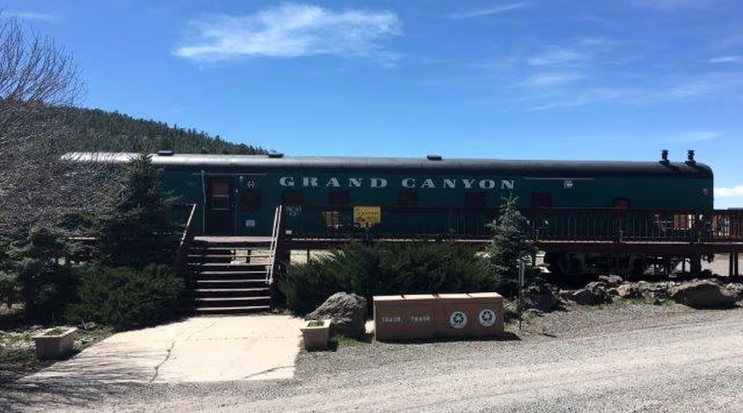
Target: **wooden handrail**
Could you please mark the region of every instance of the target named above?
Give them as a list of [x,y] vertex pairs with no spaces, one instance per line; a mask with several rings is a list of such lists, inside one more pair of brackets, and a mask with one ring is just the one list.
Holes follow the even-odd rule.
[[268,285],[272,285],[274,281],[274,276],[277,271],[279,263],[279,259],[278,258],[281,254],[280,248],[282,243],[283,235],[282,231],[283,225],[282,219],[283,217],[283,205],[279,205],[275,210],[270,249],[270,263],[266,277],[266,282]]
[[197,206],[196,204],[189,204],[190,210],[188,218],[176,253],[176,257],[174,265],[177,274],[183,275],[189,250],[195,235],[195,214]]

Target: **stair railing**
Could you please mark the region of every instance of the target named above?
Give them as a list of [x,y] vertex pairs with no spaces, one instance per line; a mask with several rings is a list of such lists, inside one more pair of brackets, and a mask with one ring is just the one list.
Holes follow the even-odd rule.
[[275,211],[270,247],[270,259],[269,266],[266,277],[266,283],[273,286],[275,274],[277,273],[281,255],[283,251],[283,205],[280,204]]
[[177,275],[185,276],[185,271],[187,259],[195,234],[195,214],[197,206],[196,204],[189,204],[190,209],[184,230],[176,254],[174,266]]

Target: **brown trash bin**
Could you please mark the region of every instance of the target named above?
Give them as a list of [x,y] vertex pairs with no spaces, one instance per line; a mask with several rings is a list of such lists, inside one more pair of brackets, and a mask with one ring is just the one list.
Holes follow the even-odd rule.
[[435,337],[494,337],[503,333],[503,297],[496,293],[450,294],[430,295],[432,294],[392,296],[375,296],[373,300],[374,306],[375,336],[379,341],[390,340],[428,339]]
[[421,294],[419,295],[377,296],[373,297],[375,329],[375,335],[378,340],[404,340],[433,338],[437,333],[437,320],[439,312],[436,296],[431,294]]
[[439,331],[442,336],[449,337],[495,337],[502,334],[504,330],[503,309],[503,298],[499,294],[492,292],[456,294],[439,294],[438,297],[442,314],[439,319]]

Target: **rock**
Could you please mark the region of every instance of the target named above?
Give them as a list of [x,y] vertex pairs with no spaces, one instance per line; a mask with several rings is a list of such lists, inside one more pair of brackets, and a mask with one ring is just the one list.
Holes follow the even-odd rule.
[[549,285],[545,285],[541,286],[531,286],[523,291],[521,298],[522,309],[536,309],[545,312],[553,311],[559,308],[561,304],[561,301]]
[[516,301],[513,301],[504,299],[504,318],[507,320],[514,319],[518,318],[518,306]]
[[735,283],[730,283],[726,285],[725,284],[725,289],[732,293],[733,295],[737,297],[738,300],[743,300],[743,284]]
[[79,328],[85,331],[88,331],[96,329],[98,327],[97,323],[93,322],[87,322],[79,325]]
[[574,291],[568,298],[580,305],[597,305],[607,303],[612,301],[611,298],[606,290],[606,285],[602,282],[592,282],[587,284],[585,288]]
[[545,313],[535,308],[531,308],[526,310],[523,314],[524,318],[542,317]]
[[691,282],[685,283],[673,288],[670,292],[671,298],[677,302],[695,308],[728,308],[733,306],[739,300],[734,294],[727,289],[707,280],[696,280]]
[[621,276],[615,275],[601,275],[603,276],[599,276],[599,280],[605,284],[610,287],[617,287],[622,284],[624,280]]
[[622,298],[631,298],[635,297],[639,295],[639,292],[635,284],[630,283],[626,283],[621,285],[616,288],[617,295]]
[[342,335],[355,338],[362,338],[365,334],[365,326],[367,311],[367,300],[359,295],[340,292],[331,296],[320,306],[314,311],[305,317],[306,320],[319,319],[331,319],[330,335]]
[[639,294],[648,302],[652,302],[657,299],[662,298],[668,298],[670,294],[669,289],[670,284],[666,283],[655,283],[641,282],[637,284],[637,289],[639,290]]

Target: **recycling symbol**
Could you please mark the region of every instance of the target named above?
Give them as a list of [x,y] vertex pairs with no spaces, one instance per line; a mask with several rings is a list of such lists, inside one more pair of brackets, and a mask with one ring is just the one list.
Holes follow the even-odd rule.
[[479,314],[479,321],[482,326],[489,327],[494,325],[496,321],[496,315],[494,311],[490,309],[483,309]]
[[256,182],[254,180],[250,179],[251,180],[248,180],[246,185],[247,185],[248,188],[255,188],[256,184]]
[[457,329],[461,329],[465,327],[467,323],[467,317],[465,313],[461,311],[454,311],[450,317],[450,324],[453,328]]

